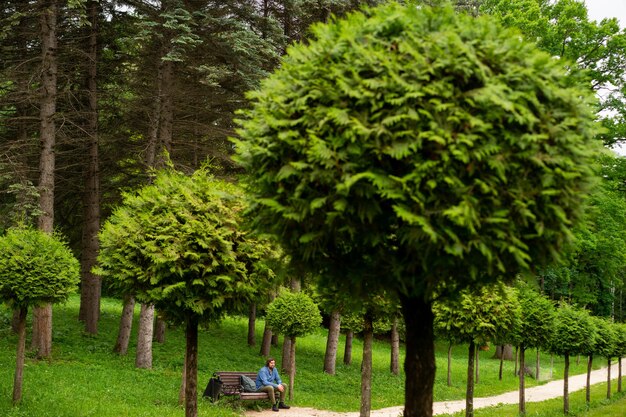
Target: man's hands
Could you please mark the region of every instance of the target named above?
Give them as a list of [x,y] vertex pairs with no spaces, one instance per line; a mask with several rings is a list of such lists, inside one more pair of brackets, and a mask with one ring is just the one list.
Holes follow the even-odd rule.
[[283,392],[285,389],[284,385],[282,384],[278,384],[277,389],[281,392]]

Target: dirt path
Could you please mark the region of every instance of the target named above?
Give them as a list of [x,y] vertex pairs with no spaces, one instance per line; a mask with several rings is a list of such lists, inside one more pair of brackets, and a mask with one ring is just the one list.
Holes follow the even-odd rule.
[[[267,417],[271,416],[282,417],[359,417],[359,412],[336,412],[324,410],[318,410],[310,408],[292,407],[291,409],[274,412],[270,410],[256,411],[247,411],[245,415],[249,417]],[[556,380],[543,385],[525,389],[526,402],[538,402],[563,396],[563,380]],[[491,397],[474,398],[474,408],[477,409],[501,404],[517,404],[519,397],[518,390]],[[433,404],[433,415],[447,414],[465,410],[465,400],[454,401],[438,402]],[[402,416],[403,406],[399,406],[371,411],[371,417],[397,417]],[[586,388],[586,373],[569,377],[569,393]],[[604,368],[591,372],[591,384],[604,382],[607,378],[607,370]],[[614,364],[611,368],[612,379],[616,378],[618,373],[618,365]]]

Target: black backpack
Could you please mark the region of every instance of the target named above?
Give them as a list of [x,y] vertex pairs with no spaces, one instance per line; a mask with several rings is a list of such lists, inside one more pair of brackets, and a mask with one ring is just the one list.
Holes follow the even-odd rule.
[[217,401],[221,392],[223,382],[217,377],[212,377],[209,381],[202,397],[208,397],[213,402]]

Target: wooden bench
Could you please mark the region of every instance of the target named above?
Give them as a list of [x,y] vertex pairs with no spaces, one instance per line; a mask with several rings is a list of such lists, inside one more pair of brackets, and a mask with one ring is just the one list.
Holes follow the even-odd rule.
[[[243,386],[241,385],[240,378],[241,375],[245,375],[255,381],[257,376],[256,372],[221,371],[220,371],[213,373],[213,379],[220,381],[220,388],[217,397],[213,397],[214,400],[219,399],[220,396],[234,396],[241,400],[270,400],[267,392],[244,392]],[[205,389],[205,396],[207,396]]]

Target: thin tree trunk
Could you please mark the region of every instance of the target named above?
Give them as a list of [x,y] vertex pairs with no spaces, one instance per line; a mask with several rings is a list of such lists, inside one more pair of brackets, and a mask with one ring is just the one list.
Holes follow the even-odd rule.
[[449,386],[453,385],[451,383],[451,368],[452,352],[452,348],[453,346],[451,341],[450,341],[448,346],[447,363],[447,385]]
[[536,354],[536,364],[535,377],[536,381],[539,381],[540,377],[540,349],[541,348],[537,347]]
[[132,327],[134,312],[134,308],[135,302],[134,297],[128,295],[124,297],[122,313],[120,320],[119,332],[115,346],[113,351],[121,355],[126,355],[127,353],[129,343]]
[[567,415],[569,414],[569,386],[568,388],[569,380],[568,382],[569,376],[570,355],[567,352],[564,356],[564,393],[563,397],[564,407],[564,414]]
[[501,350],[502,354],[501,352],[499,359],[500,360],[499,367],[499,380],[502,380],[503,372],[503,364],[505,355],[504,354],[504,345],[502,345]]
[[526,415],[526,372],[523,371],[526,366],[526,360],[525,356],[526,350],[524,346],[520,346],[518,350],[519,354],[519,408],[519,414],[522,416]]
[[18,309],[18,316],[17,333],[18,337],[16,353],[16,365],[14,379],[13,396],[12,400],[14,405],[18,405],[21,401],[22,397],[23,375],[25,357],[26,333],[26,326],[27,308],[23,307]]
[[142,304],[141,306],[138,330],[135,367],[141,368],[152,369],[152,344],[154,325],[154,305]]
[[590,380],[592,368],[593,358],[593,354],[590,354],[588,358],[587,372],[586,379],[586,402],[588,406],[590,402]]
[[270,355],[271,347],[272,336],[272,332],[266,321],[265,321],[263,337],[261,345],[260,354],[260,355],[264,357],[268,357]]
[[282,357],[281,367],[282,372],[286,372],[287,374],[290,370],[289,367],[291,363],[291,356],[290,358],[291,350],[291,340],[286,334],[283,338]]
[[622,357],[619,357],[618,360],[618,387],[617,389],[621,394],[622,390]]
[[611,397],[611,357],[607,358],[607,399],[610,399]]
[[[56,127],[55,123],[57,87],[57,19],[58,9],[57,0],[49,0],[41,14],[41,42],[42,58],[41,81],[40,118],[40,135],[41,151],[39,165],[39,203],[41,214],[38,220],[38,228],[46,233],[52,234],[54,227],[54,207]],[[50,357],[52,344],[52,305],[48,303],[35,309],[33,320],[33,331],[32,346],[40,358]]]
[[371,394],[372,372],[372,357],[373,333],[372,314],[366,313],[364,318],[363,339],[363,354],[361,368],[361,392],[360,417],[369,417],[371,410]]
[[255,330],[256,322],[256,303],[252,302],[249,306],[248,319],[248,329],[247,340],[248,346],[256,346],[256,334]]
[[11,326],[12,332],[17,335],[19,331],[20,319],[21,310],[17,308],[13,310],[12,315]]
[[324,372],[331,375],[335,375],[336,363],[336,359],[340,332],[341,316],[339,310],[334,310],[331,314],[325,354],[324,361]]
[[479,382],[479,355],[480,349],[478,349],[475,345],[475,350],[474,348],[475,354],[475,377],[474,384],[478,384]]
[[352,347],[354,335],[354,331],[350,330],[349,329],[346,333],[346,339],[345,343],[344,352],[343,363],[346,365],[351,365],[352,361]]
[[97,334],[100,315],[101,278],[92,272],[92,268],[96,265],[99,248],[98,234],[100,226],[100,203],[99,156],[98,114],[97,101],[97,60],[99,4],[93,0],[88,3],[89,16],[90,20],[88,42],[88,74],[87,87],[89,94],[89,106],[87,126],[86,130],[88,141],[85,151],[88,158],[84,174],[85,184],[83,199],[83,220],[81,260],[81,299],[79,317],[85,322],[85,331],[90,334]]
[[435,373],[435,355],[433,326],[434,318],[431,303],[419,297],[411,297],[401,296],[403,314],[406,326],[406,346],[405,373],[406,377],[405,384],[405,402],[404,417],[431,417],[433,412],[433,393]]
[[294,394],[294,390],[296,370],[296,337],[294,336],[290,338],[290,342],[289,344],[290,348],[289,361],[290,359],[289,372],[289,379],[290,377],[289,386],[289,400],[293,402]]
[[272,333],[271,336],[271,345],[275,347],[278,347],[279,345],[279,334],[275,333]]
[[185,417],[197,417],[198,413],[197,402],[197,377],[198,355],[198,318],[194,316],[187,319],[186,332],[186,337],[185,372],[186,376],[185,399]]
[[167,324],[165,320],[158,314],[156,314],[155,328],[154,333],[154,339],[157,343],[161,343],[161,344],[165,343],[165,337],[167,326]]
[[520,347],[516,346],[515,351],[515,358],[514,375],[517,376],[518,376],[518,370],[519,352],[519,348]]
[[400,338],[398,328],[398,317],[394,316],[392,321],[391,338],[391,351],[390,370],[393,375],[399,375],[399,367],[400,345]]
[[476,354],[476,346],[473,340],[469,342],[468,355],[467,383],[466,390],[466,408],[465,417],[473,417],[474,415],[473,401],[474,397],[474,370]]

